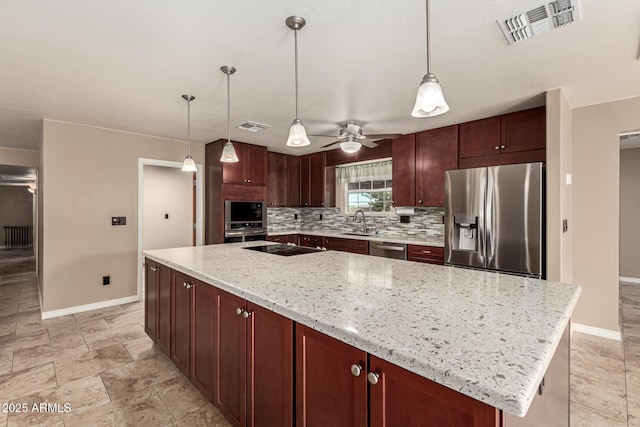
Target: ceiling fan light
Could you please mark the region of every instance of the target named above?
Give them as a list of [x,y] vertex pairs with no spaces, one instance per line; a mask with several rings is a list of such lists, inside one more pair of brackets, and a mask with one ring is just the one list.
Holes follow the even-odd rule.
[[345,141],[340,144],[340,147],[344,152],[349,153],[354,153],[360,150],[362,144],[356,141]]
[[192,155],[187,155],[184,160],[183,165],[181,170],[187,172],[196,172],[197,170],[195,163],[191,156]]
[[441,87],[435,75],[429,72],[424,78],[418,90],[414,107],[412,113],[411,113],[413,117],[428,117],[440,115],[448,111],[449,107],[445,100]]
[[301,147],[306,146],[310,144],[305,128],[300,119],[295,119],[291,125],[289,135],[286,144],[287,146],[296,147]]
[[225,145],[223,149],[220,161],[226,163],[231,163],[238,162],[239,160],[234,147],[232,143],[229,140]]

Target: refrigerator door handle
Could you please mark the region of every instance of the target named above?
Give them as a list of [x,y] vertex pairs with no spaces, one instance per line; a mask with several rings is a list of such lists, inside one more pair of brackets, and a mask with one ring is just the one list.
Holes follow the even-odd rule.
[[485,202],[485,238],[483,241],[485,244],[485,267],[487,267],[493,258],[495,249],[495,237],[494,232],[496,223],[494,223],[495,211],[494,199],[497,195],[495,192],[495,178],[492,168],[487,168],[487,182]]

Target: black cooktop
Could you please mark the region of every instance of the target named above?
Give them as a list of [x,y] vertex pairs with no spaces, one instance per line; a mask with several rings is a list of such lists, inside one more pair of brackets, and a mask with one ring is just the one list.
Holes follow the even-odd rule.
[[278,244],[274,245],[267,245],[248,247],[242,249],[247,249],[262,252],[284,256],[290,256],[318,252],[322,249],[294,245]]

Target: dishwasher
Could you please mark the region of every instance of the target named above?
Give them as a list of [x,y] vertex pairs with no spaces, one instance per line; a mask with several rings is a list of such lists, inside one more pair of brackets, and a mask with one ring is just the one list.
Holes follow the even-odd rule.
[[377,256],[398,259],[407,260],[407,245],[405,244],[392,243],[388,242],[370,241],[369,250],[369,254],[373,256]]

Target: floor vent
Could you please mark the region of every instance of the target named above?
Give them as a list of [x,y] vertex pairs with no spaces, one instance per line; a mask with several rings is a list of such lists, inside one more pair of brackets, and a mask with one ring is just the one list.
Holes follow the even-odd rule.
[[256,133],[269,128],[271,127],[268,125],[258,123],[250,121],[247,121],[247,122],[234,126],[239,129],[245,130]]
[[546,33],[553,29],[565,26],[573,22],[579,20],[578,0],[556,0],[539,4],[497,21],[505,36],[510,44],[517,43],[530,38],[536,36]]

